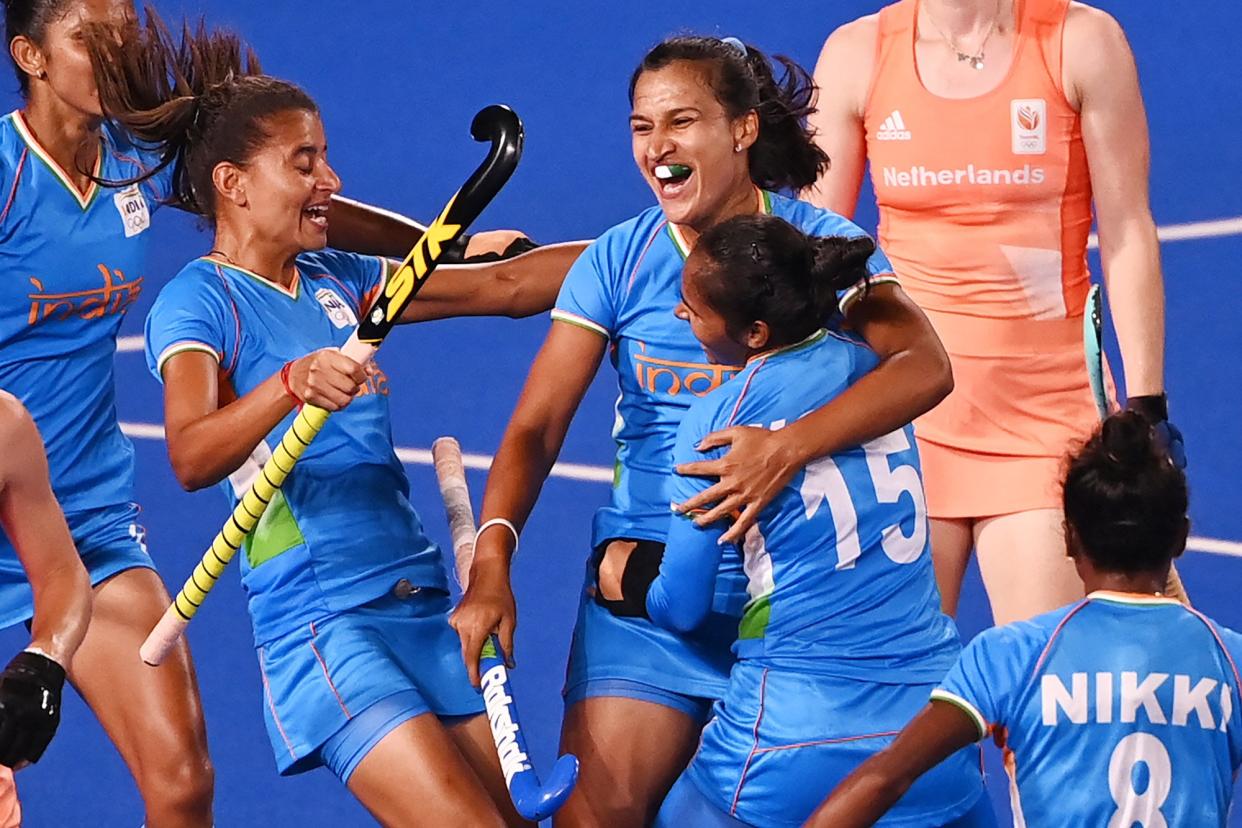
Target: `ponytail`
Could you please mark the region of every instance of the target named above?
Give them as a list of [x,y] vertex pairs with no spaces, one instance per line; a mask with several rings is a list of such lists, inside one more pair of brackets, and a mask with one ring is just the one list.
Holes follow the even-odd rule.
[[868,278],[867,261],[877,248],[869,237],[810,237],[779,217],[767,215],[743,215],[724,221],[705,232],[696,243],[695,254],[708,258],[707,277],[700,286],[707,303],[725,319],[727,333],[736,337],[755,321],[764,320],[771,332],[770,344],[775,347],[796,343],[818,330],[836,312],[837,294]]

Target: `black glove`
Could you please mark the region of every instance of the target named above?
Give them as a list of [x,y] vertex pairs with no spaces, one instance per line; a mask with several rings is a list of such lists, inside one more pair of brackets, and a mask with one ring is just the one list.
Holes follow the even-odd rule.
[[441,261],[446,264],[479,263],[493,262],[511,258],[538,248],[539,244],[524,236],[520,236],[512,241],[502,253],[491,252],[467,256],[466,251],[473,234],[462,234],[448,247],[444,250]]
[[1167,398],[1166,394],[1130,397],[1127,401],[1126,409],[1139,414],[1151,424],[1158,438],[1163,444],[1174,464],[1180,469],[1186,469],[1187,462],[1183,435],[1178,428],[1169,421]]
[[14,768],[25,762],[35,763],[40,759],[56,731],[60,719],[61,697],[66,674],[64,668],[55,661],[38,653],[23,651],[15,656],[0,675],[0,764]]
[[593,559],[596,584],[594,598],[597,604],[610,611],[614,616],[649,618],[646,606],[646,598],[652,583],[658,575],[665,548],[664,544],[648,540],[637,540],[635,548],[628,559],[622,577],[622,599],[610,600],[604,597],[598,586],[598,575],[607,545],[601,544]]

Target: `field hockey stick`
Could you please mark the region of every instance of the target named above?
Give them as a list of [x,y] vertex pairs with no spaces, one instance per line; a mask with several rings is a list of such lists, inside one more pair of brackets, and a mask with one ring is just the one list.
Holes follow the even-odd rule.
[[[555,813],[572,792],[577,780],[579,765],[577,758],[571,754],[560,756],[554,765],[546,785],[541,784],[533,768],[521,729],[502,651],[497,636],[493,633],[484,644],[480,661],[481,686],[493,738],[511,800],[520,815],[528,820],[541,821]],[[453,437],[441,437],[433,443],[432,451],[435,469],[450,528],[458,579],[463,589],[468,585],[469,571],[474,551],[475,525],[460,447]]]
[[[1112,409],[1105,380],[1103,350],[1102,344],[1103,332],[1102,298],[1099,285],[1093,285],[1089,291],[1084,310],[1084,348],[1089,381],[1099,417],[1102,421],[1108,417]],[[1171,563],[1164,593],[1189,607],[1191,603],[1176,567],[1175,563]]]
[[[522,152],[523,130],[517,115],[506,106],[492,105],[477,113],[471,125],[471,135],[476,141],[492,143],[487,156],[425,232],[396,271],[386,281],[381,293],[341,351],[360,364],[367,363],[451,244],[474,221],[512,175]],[[329,412],[313,405],[304,405],[250,489],[246,493],[139,651],[144,663],[157,666],[172,648],[250,532],[254,529],[277,491],[329,416]]]

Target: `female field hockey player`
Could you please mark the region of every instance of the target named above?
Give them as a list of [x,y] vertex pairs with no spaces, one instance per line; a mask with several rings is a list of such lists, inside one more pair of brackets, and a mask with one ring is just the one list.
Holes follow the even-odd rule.
[[834,161],[809,196],[816,204],[852,216],[868,162],[880,212],[879,239],[916,303],[928,314],[951,356],[956,387],[945,402],[917,421],[940,588],[948,613],[955,613],[965,568],[975,549],[997,624],[1030,617],[1082,596],[1082,583],[1065,556],[1058,486],[1061,458],[1099,423],[1083,359],[1083,307],[1090,283],[1086,254],[1094,207],[1106,286],[1124,363],[1128,404],[1160,427],[1181,459],[1181,435],[1168,424],[1163,382],[1164,298],[1158,244],[1148,198],[1149,142],[1134,58],[1118,24],[1107,13],[1072,0],[903,0],[837,29],[824,46],[815,74],[825,91],[814,119],[818,142]]
[[[749,596],[733,647],[738,659],[694,757],[661,809],[656,826],[797,826],[805,820],[825,793],[863,759],[880,749],[917,713],[962,649],[953,622],[941,612],[930,558],[924,498],[909,424],[861,445],[812,462],[766,507],[740,547]],[[874,368],[878,359],[865,345],[822,328],[841,291],[865,279],[874,243],[868,238],[811,238],[774,216],[736,216],[704,232],[686,262],[677,316],[687,322],[712,363],[744,366],[734,378],[690,406],[680,423],[673,450],[674,461],[690,461],[707,433],[742,422],[778,431],[831,400]],[[686,635],[708,620],[717,597],[725,526],[675,519],[669,530],[662,562],[631,556],[618,590],[604,595],[614,613],[649,617],[658,626]],[[909,826],[995,826],[983,788],[977,748],[964,748],[906,796],[883,824]],[[674,501],[684,500],[710,485],[702,478],[674,475],[669,486]]]
[[[621,391],[614,434],[620,445],[612,504],[597,511],[591,535],[591,555],[567,672],[562,748],[582,761],[577,789],[558,816],[560,825],[646,825],[692,754],[711,704],[725,689],[738,607],[722,603],[717,622],[692,636],[675,635],[642,619],[617,619],[591,599],[597,584],[617,579],[629,554],[649,555],[663,544],[670,518],[667,488],[673,435],[687,406],[738,370],[708,361],[686,322],[675,317],[682,264],[701,231],[738,214],[776,214],[815,234],[865,235],[836,214],[777,195],[774,190],[799,188],[813,181],[827,159],[813,144],[804,122],[815,94],[804,71],[782,57],[786,77],[778,84],[767,56],[736,41],[677,36],[651,49],[631,79],[633,158],[660,204],[603,234],[573,267],[559,296],[549,333],[530,375],[489,474],[469,589],[453,617],[474,680],[479,648],[488,633],[498,630],[506,651],[511,651],[516,612],[508,574],[519,530],[528,517],[577,406],[609,348]],[[900,426],[941,399],[951,385],[944,354],[924,318],[895,285],[886,259],[877,251],[867,263],[874,285],[845,292],[845,316],[883,358],[878,369],[811,418],[815,428],[799,451],[822,454],[854,445]]]
[[873,824],[920,777],[963,746],[992,734],[1005,751],[1017,823],[1037,828],[1066,825],[1137,826],[1226,826],[1237,771],[1242,767],[1242,729],[1238,664],[1242,656],[1242,636],[1162,594],[1172,560],[1183,552],[1189,530],[1187,482],[1147,419],[1135,411],[1113,414],[1070,460],[1062,489],[1068,552],[1089,592],[1085,599],[1030,620],[988,630],[972,641],[924,709],[886,749],[853,772],[807,823],[818,828],[849,828]]
[[[45,442],[55,492],[95,589],[93,623],[68,676],[93,711],[133,775],[143,799],[149,828],[211,825],[213,775],[194,673],[184,643],[157,670],[141,665],[133,655],[170,600],[147,552],[134,500],[133,448],[117,424],[113,371],[116,336],[123,317],[143,287],[149,225],[156,210],[171,196],[171,167],[138,185],[109,190],[92,179],[124,180],[152,171],[159,161],[103,118],[82,27],[132,17],[129,0],[5,0],[6,41],[24,99],[23,108],[0,119],[0,301],[6,310],[0,329],[0,385],[20,398],[31,413]],[[337,243],[357,247],[400,244],[419,235],[419,227],[351,204],[334,202],[333,213],[345,231]],[[12,543],[0,538],[0,627],[31,618],[33,598]],[[483,273],[442,281],[419,308],[428,316],[450,312],[458,300],[450,291],[484,290]],[[489,239],[480,233],[470,254],[509,245],[512,233]]]
[[[215,232],[211,253],[190,263],[162,290],[146,323],[148,363],[165,388],[165,424],[170,461],[187,490],[219,484],[234,497],[245,491],[304,401],[337,412],[288,478],[244,548],[242,567],[265,692],[264,717],[282,775],[327,765],[382,825],[521,825],[511,806],[479,694],[471,686],[447,617],[449,598],[441,558],[408,501],[408,482],[393,449],[385,374],[377,365],[365,369],[338,352],[386,278],[388,260],[327,249],[330,201],[341,185],[327,158],[325,137],[316,105],[300,88],[243,68],[236,39],[201,31],[177,47],[156,20],[119,37],[104,29],[94,38],[103,109],[175,166],[174,196],[209,220]],[[559,278],[522,282],[510,296],[479,295],[469,311],[526,315],[551,306]],[[563,275],[582,246],[547,247],[523,257],[534,266]],[[134,102],[160,102],[172,77],[181,93],[143,111]]]
[[0,785],[0,827],[15,828],[21,824],[21,812],[13,782],[13,770],[40,759],[59,725],[61,696],[67,670],[85,637],[91,616],[92,595],[89,577],[75,549],[67,524],[53,493],[43,446],[33,419],[16,398],[0,390],[0,444],[5,447],[0,459],[0,524],[14,548],[35,597],[35,610],[30,623],[31,639],[27,648],[12,659],[0,676]]

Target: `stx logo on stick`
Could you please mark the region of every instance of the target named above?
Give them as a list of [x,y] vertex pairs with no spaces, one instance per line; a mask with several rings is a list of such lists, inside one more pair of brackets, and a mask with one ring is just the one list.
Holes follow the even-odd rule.
[[402,308],[417,282],[422,281],[430,271],[429,263],[439,258],[442,244],[452,241],[462,229],[460,224],[447,224],[447,217],[457,200],[455,195],[434,222],[429,226],[421,239],[397,271],[387,282],[383,293],[389,300],[386,309],[386,320],[392,322]]

